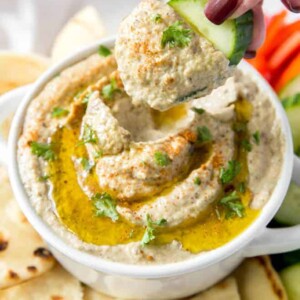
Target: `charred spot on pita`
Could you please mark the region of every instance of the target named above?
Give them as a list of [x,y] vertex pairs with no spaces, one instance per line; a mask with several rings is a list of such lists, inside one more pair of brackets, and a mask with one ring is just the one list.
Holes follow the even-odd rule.
[[37,248],[34,252],[34,256],[36,256],[44,259],[48,259],[52,258],[52,254],[51,253],[48,249],[41,247]]

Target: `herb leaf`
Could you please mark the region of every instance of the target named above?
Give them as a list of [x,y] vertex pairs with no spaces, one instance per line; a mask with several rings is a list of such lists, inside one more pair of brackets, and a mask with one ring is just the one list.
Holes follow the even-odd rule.
[[205,111],[203,108],[200,108],[192,107],[191,110],[200,115],[201,115],[206,112]]
[[259,145],[260,143],[260,133],[261,132],[257,131],[252,135],[256,145]]
[[191,41],[192,37],[192,31],[189,29],[184,28],[183,23],[184,22],[178,21],[177,21],[166,29],[163,33],[161,43],[162,48],[165,48],[168,44],[170,48],[172,48],[177,47],[182,48],[186,47]]
[[230,194],[222,198],[219,202],[219,204],[220,204],[226,208],[226,212],[225,216],[227,219],[230,218],[236,217],[236,216],[240,218],[244,217],[245,213],[245,208],[240,198],[236,192],[237,191],[235,191]]
[[246,132],[247,128],[247,123],[243,122],[235,122],[233,125],[233,130],[238,133],[245,132]]
[[90,98],[91,97],[93,93],[91,92],[90,92],[85,95],[84,96],[82,100],[83,105],[84,104],[87,104],[89,102]]
[[103,216],[108,217],[114,222],[118,220],[119,219],[119,215],[116,209],[116,203],[114,199],[108,193],[104,192],[105,193],[98,193],[93,196],[92,199],[95,210],[96,216]]
[[212,136],[210,131],[209,130],[206,126],[202,126],[204,127],[197,127],[197,142],[200,143],[208,142],[212,140]]
[[194,184],[197,185],[201,185],[201,181],[199,177],[200,176],[198,176],[194,178]]
[[91,170],[94,166],[94,164],[92,163],[90,163],[89,159],[88,159],[84,157],[83,156],[80,160],[82,166],[85,171],[90,172]]
[[234,178],[240,173],[241,169],[241,163],[237,161],[233,160],[232,160],[228,162],[228,164],[227,168],[222,167],[220,173],[220,179],[222,183],[223,184],[227,184],[233,181]]
[[115,93],[120,92],[120,90],[117,86],[117,83],[115,79],[111,79],[111,82],[103,87],[101,93],[104,98],[104,99],[108,100],[112,100]]
[[100,56],[107,57],[111,55],[112,53],[110,49],[102,45],[100,45],[98,49],[98,53]]
[[50,175],[43,175],[39,177],[39,181],[42,182],[43,182],[47,181],[50,177]]
[[162,226],[166,225],[167,221],[166,219],[161,219],[157,221],[153,221],[148,213],[146,216],[146,220],[147,224],[146,226],[146,230],[143,237],[141,241],[142,246],[144,246],[148,244],[153,240],[155,239],[155,234],[156,226]]
[[246,189],[245,182],[240,182],[237,187],[237,188],[240,193],[245,193]]
[[53,160],[55,159],[55,155],[52,144],[42,143],[40,143],[33,141],[29,143],[31,144],[30,145],[32,154],[36,155],[38,157],[42,157],[44,160],[49,161]]
[[251,152],[252,150],[252,146],[249,140],[247,139],[245,139],[241,141],[241,145],[244,150],[248,152]]
[[80,145],[88,143],[94,144],[97,143],[98,139],[96,132],[92,129],[90,125],[86,124],[85,123],[84,128],[81,137],[81,142],[78,144]]
[[164,167],[165,166],[169,165],[171,162],[171,160],[167,153],[162,152],[158,151],[154,153],[154,159],[157,165]]
[[53,118],[57,118],[65,116],[69,114],[69,111],[63,108],[59,107],[54,107],[52,111],[51,115]]
[[162,21],[162,16],[159,14],[155,14],[152,16],[152,20],[156,23],[161,23]]

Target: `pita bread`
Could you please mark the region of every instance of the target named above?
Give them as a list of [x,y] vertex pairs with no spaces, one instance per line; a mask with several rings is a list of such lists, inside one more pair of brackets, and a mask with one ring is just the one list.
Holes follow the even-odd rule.
[[48,68],[49,64],[48,59],[38,55],[31,55],[19,54],[11,52],[0,52],[0,95],[13,89],[20,86],[28,84],[33,82]]
[[244,298],[240,298],[236,281],[234,277],[229,277],[207,290],[196,295],[188,299],[191,300],[239,300]]
[[[239,300],[241,299],[239,295],[236,281],[234,277],[228,277],[228,278],[217,284],[211,288],[192,297],[185,300]],[[84,300],[123,300],[120,298],[113,298],[97,292],[92,289],[88,287],[84,287]]]
[[[117,298],[114,298],[110,297],[98,292],[87,286],[84,286],[84,295],[83,299],[86,300],[117,300]],[[119,300],[121,300],[120,298]]]
[[105,31],[100,18],[96,9],[91,6],[87,6],[70,19],[69,21],[60,32],[56,38],[52,50],[52,61],[55,62],[61,60],[67,56],[85,46],[89,45],[98,40],[104,37]]
[[32,278],[40,275],[52,268],[55,263],[54,259],[51,254],[46,248],[44,243],[28,222],[22,213],[13,197],[6,171],[3,167],[0,167],[0,252],[0,289],[9,287],[15,285]]
[[0,299],[11,300],[82,300],[83,298],[82,288],[80,282],[60,266],[58,265],[50,271],[38,277],[27,282],[21,284],[17,286],[13,287],[0,291]]
[[272,266],[269,257],[263,256],[265,257],[258,257],[252,258],[245,260],[239,268],[235,271],[234,275],[237,281],[238,285],[239,292],[243,300],[251,300],[255,299],[264,300],[287,300],[287,296],[283,286],[278,275]]

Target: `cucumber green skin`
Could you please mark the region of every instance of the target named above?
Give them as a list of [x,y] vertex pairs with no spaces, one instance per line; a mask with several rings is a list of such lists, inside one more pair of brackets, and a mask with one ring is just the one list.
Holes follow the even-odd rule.
[[243,57],[246,51],[252,40],[253,30],[253,13],[252,11],[248,11],[243,15],[231,21],[235,22],[235,27],[236,31],[235,36],[236,39],[234,43],[234,48],[231,57],[229,57],[230,63],[230,65],[237,65]]
[[292,96],[284,99],[283,98],[282,103],[285,109],[292,131],[294,146],[294,150],[299,156],[300,146],[300,124],[299,120],[300,112],[300,93],[297,94]]
[[[300,74],[299,75],[294,78],[287,83],[281,90],[279,93],[279,95],[280,99],[284,99],[284,98],[292,96],[298,93],[300,93]],[[300,72],[300,70],[299,69],[299,74]]]
[[[215,48],[223,52],[229,60],[231,65],[237,65],[243,57],[246,51],[252,40],[253,30],[253,12],[249,11],[243,15],[235,19],[225,21],[222,25],[216,25],[208,21],[209,25],[205,25],[205,28],[201,28],[189,20],[182,8],[185,3],[189,4],[193,3],[198,5],[200,11],[202,11],[200,15],[203,15],[203,11],[207,0],[171,0],[167,3],[194,29],[195,32],[204,36],[213,44]],[[231,40],[226,41],[232,44],[229,52],[224,52],[222,45],[218,44],[218,41],[214,41],[211,37],[210,39],[207,28],[209,26],[213,27],[217,26],[226,28],[225,31],[228,35],[228,27],[230,26],[232,31],[231,34],[234,38]]]
[[288,295],[288,299],[291,300],[299,300],[300,298],[300,263],[294,265],[287,268],[280,272],[280,276],[282,280],[284,286]]
[[280,208],[275,217],[275,220],[280,223],[286,225],[295,225],[300,224],[300,187],[296,185],[296,184],[292,182],[290,186],[287,194],[283,203]]

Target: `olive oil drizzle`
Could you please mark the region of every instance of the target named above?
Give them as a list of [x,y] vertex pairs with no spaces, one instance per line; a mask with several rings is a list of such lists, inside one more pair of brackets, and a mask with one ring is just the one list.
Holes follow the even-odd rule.
[[[49,192],[53,205],[60,220],[67,228],[85,242],[97,245],[113,245],[126,244],[132,242],[140,242],[145,231],[144,227],[129,223],[126,219],[121,217],[115,222],[106,217],[96,217],[91,199],[83,190],[82,186],[88,186],[91,193],[102,192],[97,184],[97,179],[94,168],[81,183],[73,161],[81,157],[87,157],[87,153],[84,145],[78,146],[81,119],[79,115],[78,121],[69,126],[62,127],[52,136],[51,140],[56,146],[56,160],[49,162],[49,168],[48,172],[52,176],[48,179],[51,187]],[[245,229],[257,216],[259,211],[250,209],[249,205],[252,199],[251,191],[247,187],[248,176],[247,153],[241,146],[241,141],[250,137],[247,129],[242,132],[236,132],[235,137],[236,150],[235,159],[242,163],[242,169],[231,185],[224,186],[223,195],[231,189],[236,190],[241,183],[245,183],[246,189],[244,193],[238,192],[245,207],[246,217],[227,219],[216,214],[217,207],[223,217],[222,207],[217,206],[219,199],[204,212],[195,219],[191,219],[174,228],[163,227],[156,230],[156,239],[150,243],[157,245],[164,245],[176,240],[182,244],[183,248],[194,253],[211,250],[225,244]],[[240,98],[235,106],[236,118],[237,122],[247,123],[251,117],[252,110],[250,102]],[[135,210],[148,203],[155,201],[157,194],[142,201],[130,203],[118,201],[118,205],[125,206]],[[201,155],[196,155],[192,165],[186,174],[209,158],[211,148],[201,149],[206,154],[200,159]],[[165,188],[163,194],[167,194],[174,186],[176,182]],[[184,180],[181,176],[177,181]]]

